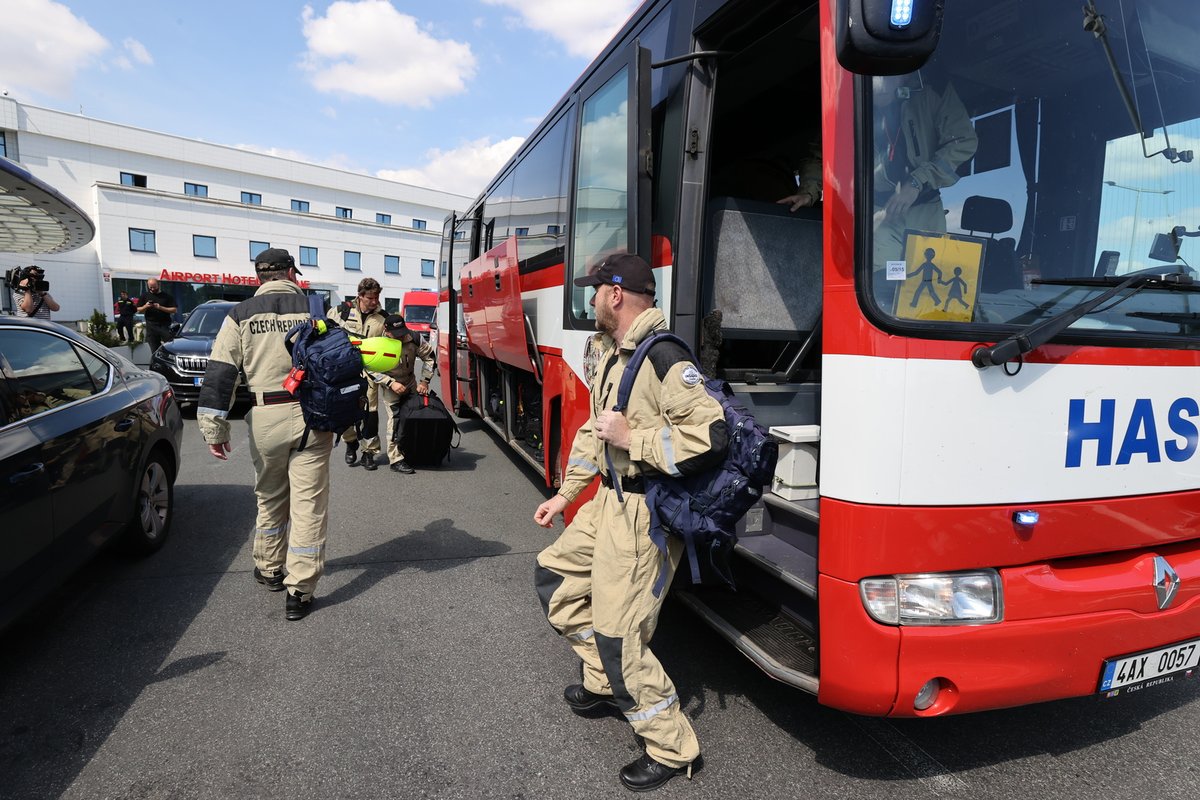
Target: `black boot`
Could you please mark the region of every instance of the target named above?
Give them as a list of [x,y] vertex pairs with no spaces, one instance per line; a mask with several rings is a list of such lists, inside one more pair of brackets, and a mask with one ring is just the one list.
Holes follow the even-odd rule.
[[364,452],[361,458],[361,462],[360,463],[363,468],[368,471],[375,471],[377,467],[375,460],[374,454],[369,452]]
[[415,471],[413,467],[407,463],[405,459],[400,459],[400,460],[390,465],[390,469],[395,472],[403,474],[413,474]]
[[345,461],[347,465],[352,467],[355,466],[357,459],[358,444],[357,440],[352,442],[346,442]]
[[253,576],[258,583],[264,585],[269,591],[276,592],[284,589],[284,576],[282,572],[269,576],[263,574],[256,566],[253,570]]
[[574,712],[579,713],[592,712],[597,710],[610,711],[618,709],[613,695],[603,695],[591,692],[581,684],[573,684],[564,689],[564,699]]
[[286,598],[285,609],[285,618],[289,621],[295,621],[303,619],[310,613],[312,606],[312,599],[311,594],[306,596],[298,594],[294,594],[289,591]]
[[702,760],[699,756],[689,764],[676,768],[665,765],[644,753],[640,758],[622,768],[619,773],[620,782],[631,791],[640,792],[649,791],[660,787],[676,775],[685,774],[690,778],[702,765]]

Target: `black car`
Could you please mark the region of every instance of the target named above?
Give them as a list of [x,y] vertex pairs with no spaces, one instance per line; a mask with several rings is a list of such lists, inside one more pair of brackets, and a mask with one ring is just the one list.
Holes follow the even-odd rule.
[[183,421],[167,381],[93,341],[54,323],[26,318],[0,317],[0,539],[0,629],[90,558],[99,547],[113,540],[134,553],[148,554],[160,548],[170,530],[173,508],[173,487],[179,468]]
[[[215,338],[226,316],[237,303],[223,300],[210,300],[196,307],[187,317],[173,340],[162,345],[152,356],[150,369],[166,377],[178,400],[180,404],[193,404],[197,401]],[[239,384],[235,398],[237,402],[248,404],[252,399],[243,379]]]

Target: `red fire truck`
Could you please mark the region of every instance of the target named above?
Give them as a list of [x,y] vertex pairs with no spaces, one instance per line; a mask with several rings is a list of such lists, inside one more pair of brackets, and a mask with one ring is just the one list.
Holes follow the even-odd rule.
[[1087,0],[1084,6],[1035,0],[931,2],[652,0],[642,5],[479,197],[444,223],[438,333],[443,395],[476,414],[554,485],[562,476],[573,434],[587,415],[586,354],[594,329],[589,290],[572,284],[603,253],[623,248],[644,255],[657,272],[659,302],[674,330],[692,342],[706,372],[723,377],[785,448],[781,474],[739,529],[736,593],[678,584],[673,591],[761,669],[837,708],[877,715],[928,717],[1097,693],[1111,695],[1191,675],[1200,661],[1200,297],[1189,259],[1200,253],[1200,185],[1190,145],[1200,140],[1200,22],[1187,0]]
[[419,334],[430,335],[431,324],[435,321],[439,295],[436,291],[412,290],[404,293],[402,304],[402,312],[408,328]]

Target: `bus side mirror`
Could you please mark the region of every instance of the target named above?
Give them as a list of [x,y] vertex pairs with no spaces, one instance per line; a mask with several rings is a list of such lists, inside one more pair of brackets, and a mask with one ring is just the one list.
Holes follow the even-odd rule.
[[1173,236],[1169,234],[1158,233],[1156,234],[1149,252],[1149,258],[1170,263],[1174,263],[1178,260],[1178,256],[1180,248],[1180,242],[1177,236]]
[[897,75],[911,73],[922,67],[935,50],[940,36],[943,13],[944,0],[835,0],[835,34],[837,58],[845,69],[861,75]]

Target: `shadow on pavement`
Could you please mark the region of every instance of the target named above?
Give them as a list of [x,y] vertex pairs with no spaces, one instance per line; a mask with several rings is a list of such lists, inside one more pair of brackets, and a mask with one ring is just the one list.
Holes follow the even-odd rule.
[[406,569],[414,569],[424,572],[435,572],[455,567],[478,558],[501,555],[510,551],[510,546],[501,542],[481,539],[455,527],[452,520],[445,518],[432,521],[423,528],[405,533],[355,555],[331,560],[326,563],[326,578],[341,570],[353,570],[359,572],[351,580],[324,596],[317,590],[320,607],[328,607],[351,600],[386,578]]
[[[0,798],[46,798],[59,796],[74,782],[147,686],[216,664],[226,656],[223,652],[207,653],[164,664],[248,539],[244,525],[231,524],[237,510],[255,502],[249,485],[177,484],[174,529],[161,551],[145,560],[133,560],[105,551],[0,637]],[[203,528],[181,525],[182,519],[204,518]],[[126,626],[113,628],[112,619],[126,620]]]

